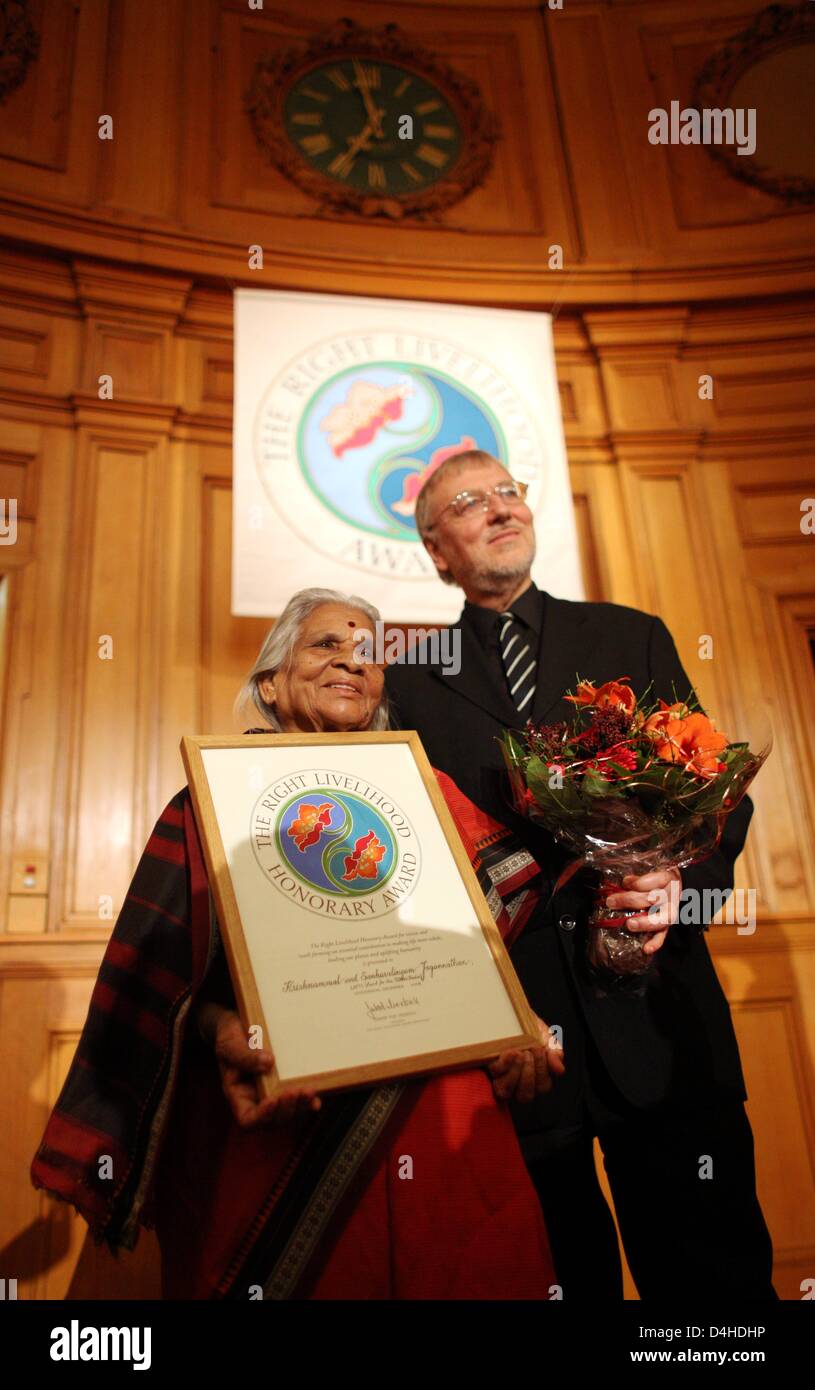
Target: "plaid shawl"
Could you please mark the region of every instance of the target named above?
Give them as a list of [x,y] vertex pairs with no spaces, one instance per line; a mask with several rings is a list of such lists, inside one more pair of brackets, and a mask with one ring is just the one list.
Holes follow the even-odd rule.
[[[31,1166],[32,1184],[73,1205],[87,1222],[96,1242],[107,1241],[111,1249],[134,1247],[141,1225],[155,1225],[154,1189],[157,1165],[177,1084],[190,1012],[218,947],[218,933],[189,792],[186,787],[171,799],[157,822],[142,855],[103,958],[76,1054]],[[344,1192],[397,1106],[399,1084],[329,1097],[287,1159],[275,1185],[274,1230],[259,1212],[214,1295],[228,1298],[238,1273],[250,1268],[261,1232],[277,1256],[267,1267],[278,1281],[267,1297],[290,1297],[297,1281],[290,1265],[293,1233],[306,1256],[313,1252],[325,1226],[312,1227],[310,1243],[303,1246],[302,1218],[327,1171],[341,1169]],[[510,944],[522,930],[538,898],[539,867],[508,830],[474,807],[445,774],[436,774],[504,939]],[[295,1275],[302,1276],[306,1264],[301,1260]]]

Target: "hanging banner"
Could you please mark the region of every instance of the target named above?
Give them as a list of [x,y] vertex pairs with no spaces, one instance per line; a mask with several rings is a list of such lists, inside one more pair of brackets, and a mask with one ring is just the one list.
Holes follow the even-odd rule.
[[408,301],[242,289],[235,293],[235,388],[232,611],[239,616],[277,616],[296,589],[317,585],[354,593],[375,603],[387,622],[448,623],[458,616],[464,598],[459,588],[441,583],[414,527],[415,499],[424,480],[450,455],[471,448],[484,449],[503,462],[514,477],[531,485],[527,499],[535,515],[537,555],[532,574],[539,586],[568,599],[584,597],[559,404],[550,314]]

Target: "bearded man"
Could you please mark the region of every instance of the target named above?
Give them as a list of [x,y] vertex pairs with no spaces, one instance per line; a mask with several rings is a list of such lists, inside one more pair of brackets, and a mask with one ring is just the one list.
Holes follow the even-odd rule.
[[629,1267],[641,1297],[773,1300],[771,1241],[756,1197],[753,1139],[744,1108],[746,1092],[730,1011],[707,950],[703,913],[691,925],[680,919],[680,892],[732,891],[734,862],[743,846],[753,807],[746,797],[729,818],[718,850],[698,865],[630,878],[606,902],[610,909],[640,909],[625,925],[646,934],[645,952],[656,957],[643,988],[600,990],[586,971],[584,945],[594,894],[581,873],[553,892],[565,856],[546,832],[510,812],[507,780],[498,739],[504,728],[569,718],[573,708],[562,699],[578,674],[597,685],[627,675],[637,696],[687,701],[693,692],[669,632],[660,618],[610,603],[567,602],[539,590],[530,578],[536,539],[524,489],[497,459],[475,449],[450,457],[428,478],[416,501],[416,526],[442,580],[460,586],[466,599],[459,621],[461,668],[456,675],[433,661],[429,647],[386,674],[394,726],[417,729],[433,765],[447,773],[479,808],[515,828],[548,877],[551,888],[511,954],[533,1010],[562,1033],[566,1071],[550,1092],[513,1111],[526,1163],[540,1197],[564,1299],[621,1299],[622,1273],[614,1223],[596,1176],[592,1141],[599,1139]]

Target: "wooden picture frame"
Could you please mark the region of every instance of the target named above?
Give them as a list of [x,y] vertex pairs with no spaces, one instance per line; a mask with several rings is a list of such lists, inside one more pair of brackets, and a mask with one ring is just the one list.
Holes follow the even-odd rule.
[[[415,731],[184,737],[181,750],[237,1003],[244,1027],[275,1053],[275,1068],[260,1078],[265,1096],[303,1087],[326,1091],[475,1065],[508,1049],[540,1045],[536,1023],[422,744]],[[277,933],[266,928],[269,907],[279,908]]]

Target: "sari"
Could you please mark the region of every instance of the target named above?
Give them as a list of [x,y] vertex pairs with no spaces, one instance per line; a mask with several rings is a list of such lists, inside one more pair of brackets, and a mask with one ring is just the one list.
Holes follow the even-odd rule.
[[[282,1124],[243,1129],[232,1119],[213,1054],[192,1022],[194,1006],[226,968],[189,792],[185,787],[167,805],[148,840],[103,958],[77,1052],[32,1164],[31,1182],[78,1209],[98,1244],[105,1240],[112,1251],[134,1248],[140,1227],[155,1228],[162,1255],[162,1297],[205,1299],[488,1299],[548,1298],[555,1277],[538,1198],[526,1169],[506,1104],[496,1101],[488,1074],[479,1068],[325,1095],[321,1109]],[[437,777],[506,944],[518,939],[537,902],[538,865],[504,828],[473,806],[444,773]]]

